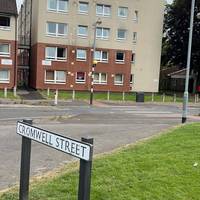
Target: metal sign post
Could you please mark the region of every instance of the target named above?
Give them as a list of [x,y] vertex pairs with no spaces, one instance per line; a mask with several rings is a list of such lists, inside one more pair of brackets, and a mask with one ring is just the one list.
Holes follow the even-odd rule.
[[57,134],[32,126],[32,120],[24,120],[21,122],[17,122],[17,134],[22,135],[22,147],[21,158],[20,181],[20,185],[19,200],[28,200],[29,192],[29,183],[30,169],[31,147],[31,139],[41,144],[43,144],[52,148],[63,152],[72,156],[76,157],[80,159],[80,168],[79,183],[78,200],[90,200],[91,175],[92,166],[93,146],[93,138],[87,139],[89,138],[84,138],[80,141],[65,137]]

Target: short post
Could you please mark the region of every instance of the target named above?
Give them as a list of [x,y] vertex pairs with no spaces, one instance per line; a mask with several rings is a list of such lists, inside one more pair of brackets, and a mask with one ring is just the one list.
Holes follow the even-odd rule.
[[154,93],[152,93],[152,102],[154,102]]
[[177,97],[176,98],[176,93],[174,93],[174,103],[176,103]]
[[165,93],[163,93],[163,102],[165,102]]
[[107,101],[111,100],[110,99],[110,91],[107,91]]
[[13,91],[13,96],[16,97],[17,95],[17,88],[18,87],[14,86]]
[[55,96],[54,105],[57,105],[58,103],[58,88],[55,92]]
[[199,94],[197,92],[197,104],[199,101]]
[[123,92],[123,101],[125,101],[125,92]]
[[7,87],[5,87],[4,90],[4,97],[7,98]]
[[[19,196],[19,200],[28,200],[29,192],[29,186],[30,168],[31,150],[31,139],[25,138],[27,137],[22,137],[22,143],[21,160],[20,178],[20,187]],[[32,125],[32,120],[23,120],[24,123],[28,123],[26,124]]]
[[[90,196],[91,180],[92,162],[92,158],[90,161],[80,160],[79,183],[78,200],[90,200]],[[93,138],[82,138],[82,142],[87,142],[85,143],[93,144],[94,141]]]
[[75,90],[73,90],[72,95],[72,100],[75,100],[75,93],[76,95]]
[[50,95],[50,90],[51,89],[47,88],[47,97],[51,96]]

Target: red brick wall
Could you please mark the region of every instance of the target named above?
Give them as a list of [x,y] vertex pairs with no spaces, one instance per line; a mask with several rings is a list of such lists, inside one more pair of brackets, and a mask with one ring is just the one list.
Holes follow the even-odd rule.
[[[91,70],[92,58],[91,48],[86,47],[68,46],[56,45],[44,44],[38,43],[32,47],[31,72],[31,79],[30,83],[31,87],[38,89],[46,89],[48,88],[53,89],[68,90],[72,90],[71,84],[73,85],[73,89],[78,90],[90,90],[90,77],[87,76]],[[117,50],[107,49],[109,56],[109,63],[98,63],[95,69],[95,72],[107,73],[107,85],[94,85],[94,90],[97,91],[130,91],[131,59],[132,51],[121,50],[125,52],[125,64],[115,64],[115,54]],[[42,60],[45,60],[45,46],[51,46],[62,47],[67,48],[67,62],[53,61],[51,66],[42,66]],[[66,84],[47,84],[44,82],[45,74],[45,69],[54,70],[62,70],[67,72],[71,72],[74,76],[67,74],[67,80]],[[76,48],[87,49],[87,61],[76,61]],[[124,82],[123,86],[118,86],[114,85],[114,77],[112,77],[112,74],[117,74],[119,73],[124,74]],[[76,84],[76,72],[80,72],[86,72],[86,84]],[[98,49],[101,50],[106,50],[104,49]]]
[[[15,50],[15,41],[4,40],[0,40],[0,43],[9,43],[10,45],[11,50],[10,51],[10,57],[4,57],[0,56],[0,69],[9,69],[10,71],[10,83],[0,83],[0,89],[2,89],[6,87],[9,89],[13,88],[15,84],[14,85],[15,77],[15,55],[16,57]],[[8,59],[12,60],[12,65],[2,65],[1,63],[2,59]]]

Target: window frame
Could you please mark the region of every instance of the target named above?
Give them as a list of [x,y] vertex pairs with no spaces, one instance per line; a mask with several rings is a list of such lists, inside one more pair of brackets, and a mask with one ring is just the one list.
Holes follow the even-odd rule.
[[2,15],[0,15],[0,17],[10,18],[9,19],[9,26],[4,26],[0,25],[0,29],[3,30],[11,30],[11,17]]
[[[80,72],[76,72],[76,83],[79,84],[85,84],[86,82],[86,72],[84,72],[78,71]],[[84,73],[84,80],[77,79],[78,75],[77,77],[78,73]]]
[[[64,23],[50,22],[49,20],[46,24],[46,32],[47,36],[51,37],[55,37],[66,38],[68,34],[68,24]],[[62,34],[58,33],[58,28],[60,23],[61,24],[65,25],[66,29],[66,34]],[[49,29],[49,23],[56,24],[56,33],[50,33],[48,29]]]
[[[115,57],[115,62],[118,64],[124,64],[125,62],[125,52],[119,51],[117,51]],[[119,53],[123,53],[123,60],[117,60],[117,54]]]
[[[104,50],[96,50],[95,53],[95,60],[102,63],[108,63],[109,59],[109,52]],[[100,59],[96,58],[96,52],[100,52]],[[103,59],[103,53],[106,52],[107,54],[107,59]]]
[[[109,17],[111,17],[111,7],[113,6],[106,4],[101,4],[97,3],[96,6],[96,16]],[[109,7],[110,9],[110,13],[108,14],[105,13],[105,7]],[[99,13],[97,10],[98,5],[99,6],[102,6],[102,13]]]
[[[114,85],[119,86],[123,86],[124,84],[124,74],[115,74],[114,81]],[[116,82],[116,77],[117,75],[121,75],[122,77],[122,81],[121,82],[117,81]]]
[[[45,84],[66,84],[67,80],[67,75],[66,71],[60,70],[45,70],[45,76],[44,80]],[[65,80],[58,80],[56,79],[57,75],[57,72],[65,72]],[[54,79],[52,80],[47,80],[47,71],[55,73],[54,74]]]
[[[110,34],[110,28],[101,27],[97,27],[96,30],[96,35],[96,39],[109,40]],[[103,33],[104,33],[104,30],[108,30],[108,36],[105,37]],[[98,31],[97,30],[100,29],[101,29],[101,36],[99,36],[97,35]]]
[[[87,50],[85,49],[80,49],[80,48],[76,50],[76,60],[79,61],[87,61]],[[78,57],[78,51],[85,51],[85,57]]]
[[5,68],[1,68],[0,71],[1,74],[1,71],[7,71],[8,73],[8,79],[0,79],[0,84],[5,84],[5,83],[9,84],[10,82],[10,70]]
[[[118,17],[125,19],[129,18],[128,17],[128,7],[119,6],[118,9]],[[126,9],[127,11],[126,15],[124,16],[125,15],[120,15],[120,9]]]
[[[83,38],[89,37],[88,36],[88,26],[86,25],[78,25],[77,28],[78,26],[77,31],[77,36]],[[79,30],[80,27],[84,27],[87,28],[87,32],[84,36],[84,34],[80,34],[79,31]]]
[[[78,13],[81,14],[88,14],[89,12],[89,2],[79,1],[78,8]],[[80,4],[87,4],[88,6],[88,10],[86,11],[81,11],[80,8]]]
[[[67,61],[67,48],[61,47],[47,46],[45,48],[45,60],[54,61],[60,61],[64,62]],[[47,49],[49,48],[55,48],[55,57],[48,57],[47,54]],[[58,57],[58,49],[61,48],[65,50],[65,57],[61,58],[62,57]]]
[[68,13],[69,9],[69,0],[66,0],[67,4],[67,6],[66,10],[60,10],[59,7],[59,1],[62,1],[60,0],[55,0],[56,2],[56,9],[54,9],[50,8],[49,4],[50,5],[49,1],[50,3],[50,0],[47,0],[47,10],[51,12],[64,13]]
[[[119,41],[123,41],[127,39],[127,30],[125,29],[118,29],[117,32],[117,40]],[[124,31],[125,37],[123,38],[119,38],[119,31]]]
[[[99,77],[98,81],[93,78],[93,81],[95,85],[107,85],[108,80],[108,76],[107,73],[101,72],[95,72],[94,74],[94,78],[96,73],[97,75],[98,73]],[[105,74],[106,76],[106,81],[102,81],[102,74]]]
[[10,57],[11,47],[12,46],[8,43],[0,43],[0,45],[8,45],[8,53],[0,52],[0,57]]

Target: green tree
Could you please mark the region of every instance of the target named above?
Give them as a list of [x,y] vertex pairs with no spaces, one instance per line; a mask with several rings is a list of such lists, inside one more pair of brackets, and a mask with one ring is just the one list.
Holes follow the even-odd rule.
[[[162,60],[162,65],[165,66],[178,65],[182,68],[185,68],[187,64],[188,36],[189,37],[190,16],[191,10],[191,0],[175,0],[173,4],[167,5],[165,14],[164,31],[163,43]],[[192,50],[191,69],[192,69],[199,74],[198,80],[200,80],[200,21],[197,17],[197,15],[200,11],[200,0],[196,0],[194,23],[193,41]]]

